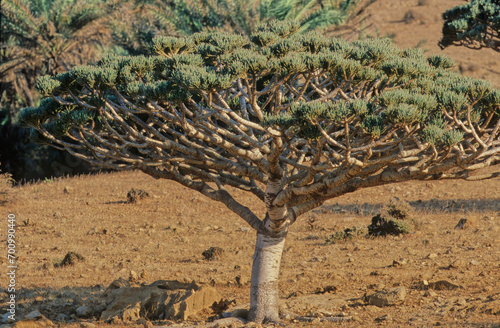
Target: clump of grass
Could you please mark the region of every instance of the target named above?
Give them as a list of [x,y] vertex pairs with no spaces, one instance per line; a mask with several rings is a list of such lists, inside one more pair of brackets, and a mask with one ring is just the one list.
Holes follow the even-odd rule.
[[0,205],[5,205],[8,201],[8,194],[12,187],[14,183],[14,179],[13,181],[12,176],[10,173],[1,173],[0,171]]
[[62,267],[67,266],[74,265],[78,262],[83,261],[85,260],[83,256],[78,253],[74,252],[68,252],[62,261],[59,263],[54,264],[55,267]]
[[371,236],[376,236],[397,235],[410,233],[415,226],[413,208],[408,203],[397,198],[393,198],[389,202],[382,210],[381,213],[372,218],[372,222],[368,227],[368,234]]
[[211,261],[213,260],[217,260],[221,258],[224,252],[224,250],[220,247],[210,247],[209,249],[205,250],[202,254],[205,260]]
[[416,226],[414,215],[414,211],[410,204],[397,198],[393,198],[382,208],[381,212],[372,218],[372,223],[367,227],[359,227],[354,226],[335,233],[326,237],[326,241],[325,244],[334,244],[361,237],[371,237],[391,235],[397,235],[410,233]]
[[341,231],[339,231],[331,235],[326,238],[326,244],[334,244],[356,238],[367,234],[367,229],[363,227],[358,227],[354,226],[351,228],[347,228]]
[[127,199],[129,203],[138,203],[139,201],[149,197],[150,196],[149,193],[141,189],[131,189],[127,194]]

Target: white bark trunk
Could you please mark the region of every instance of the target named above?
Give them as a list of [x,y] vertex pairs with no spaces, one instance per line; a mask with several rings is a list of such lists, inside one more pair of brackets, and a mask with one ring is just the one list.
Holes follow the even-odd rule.
[[258,231],[252,270],[249,320],[260,323],[265,322],[279,322],[279,304],[278,281],[279,271],[282,254],[286,236],[286,232],[277,236],[265,235]]

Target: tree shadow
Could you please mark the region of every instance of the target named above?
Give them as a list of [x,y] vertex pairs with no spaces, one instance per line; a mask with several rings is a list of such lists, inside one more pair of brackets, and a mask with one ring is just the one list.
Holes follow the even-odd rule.
[[[16,315],[16,321],[22,318],[27,314],[35,310],[39,311],[42,315],[51,320],[56,321],[58,315],[63,314],[67,316],[67,321],[76,314],[76,309],[82,306],[90,304],[103,307],[104,303],[102,295],[106,288],[104,285],[94,285],[96,286],[61,287],[63,288],[43,287],[22,288],[16,291],[17,308]],[[5,309],[6,313],[8,306],[6,297],[0,303],[0,308]],[[99,319],[90,314],[90,318]]]
[[[500,199],[451,199],[445,200],[432,199],[424,201],[420,200],[408,202],[414,209],[422,213],[460,213],[465,214],[469,213],[500,212]],[[331,205],[325,205],[313,211],[313,212],[330,213],[351,213],[361,215],[376,215],[385,204],[380,203],[370,204],[372,203],[356,204],[337,204]]]

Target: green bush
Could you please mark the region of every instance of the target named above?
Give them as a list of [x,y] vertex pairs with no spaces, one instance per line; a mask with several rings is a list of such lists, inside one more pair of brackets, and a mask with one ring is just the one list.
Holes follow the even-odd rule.
[[414,227],[413,208],[406,202],[395,198],[390,200],[388,204],[385,205],[380,214],[378,214],[372,218],[372,222],[368,227],[368,234],[372,236],[376,236],[397,235],[410,233]]

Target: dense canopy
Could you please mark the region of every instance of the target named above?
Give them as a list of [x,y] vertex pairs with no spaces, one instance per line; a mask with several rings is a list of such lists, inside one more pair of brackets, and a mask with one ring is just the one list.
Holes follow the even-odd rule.
[[223,187],[228,185],[252,192],[264,201],[263,186],[271,180],[279,180],[281,189],[274,203],[291,209],[295,216],[321,204],[327,199],[361,188],[410,179],[433,179],[445,177],[468,177],[468,171],[499,161],[500,91],[493,89],[488,82],[462,76],[450,69],[454,64],[450,58],[440,55],[427,56],[419,49],[399,49],[387,39],[371,39],[352,42],[311,33],[303,35],[293,34],[300,26],[287,21],[262,27],[249,38],[240,35],[216,33],[199,33],[187,38],[159,37],[154,40],[152,57],[106,57],[94,66],[81,66],[53,77],[47,76],[38,79],[37,88],[46,97],[38,107],[24,109],[19,120],[34,128],[32,138],[67,150],[75,155],[103,166],[118,169],[137,168],[157,177],[172,179],[223,202],[256,228],[260,221],[232,199]]

